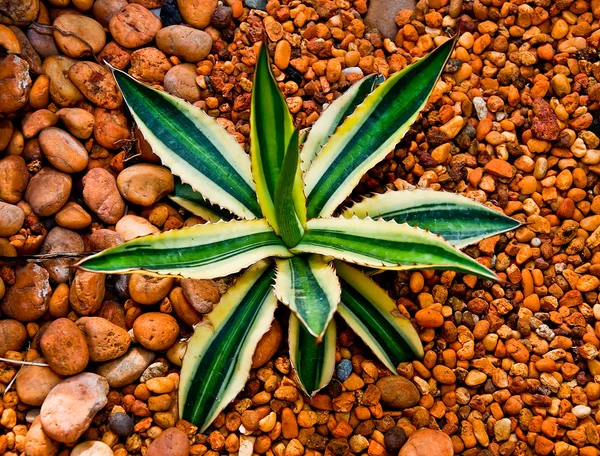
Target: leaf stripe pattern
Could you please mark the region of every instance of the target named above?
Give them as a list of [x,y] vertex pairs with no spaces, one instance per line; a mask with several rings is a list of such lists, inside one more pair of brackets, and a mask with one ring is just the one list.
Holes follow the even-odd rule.
[[225,276],[238,271],[260,260],[271,256],[286,257],[292,256],[285,245],[272,231],[264,219],[247,221],[222,222],[214,224],[207,224],[141,237],[82,260],[79,265],[83,268],[91,271],[109,273],[149,272],[161,275],[179,275],[192,278],[211,278]]
[[331,321],[326,330],[322,342],[318,344],[316,338],[308,332],[295,316],[290,314],[289,334],[290,360],[296,372],[297,379],[303,390],[307,395],[311,396],[327,385],[330,381],[332,377],[335,365],[336,339],[336,327],[334,319]]
[[180,401],[180,414],[183,419],[198,424],[202,433],[227,404],[233,400],[246,381],[251,367],[253,353],[261,337],[270,327],[277,304],[277,300],[271,290],[274,273],[274,268],[263,263],[252,267],[237,281],[210,315],[210,323],[204,322],[197,326],[188,346],[182,367],[179,395]]
[[295,256],[289,259],[277,260],[277,273],[274,291],[280,301],[287,305],[297,316],[306,327],[313,337],[321,337],[325,331],[334,314],[340,299],[340,290],[339,281],[332,266],[322,260],[319,255],[311,255],[307,256]]
[[165,165],[204,196],[212,202],[226,208],[242,218],[252,219],[261,216],[262,212],[258,204],[250,167],[250,159],[233,137],[202,110],[194,107],[185,101],[140,83],[122,71],[114,70],[114,75],[139,129]]
[[331,218],[310,220],[307,225],[307,231],[301,242],[290,251],[294,252],[316,253],[357,264],[376,268],[408,270],[415,269],[443,269],[475,275],[494,280],[498,279],[494,273],[448,243],[438,236],[405,224],[400,225],[392,221],[387,222],[383,220]]
[[399,315],[394,301],[373,281],[357,269],[336,261],[336,267],[342,279],[342,297],[338,312],[346,322],[369,347],[374,353],[391,371],[395,372],[399,363],[417,358],[421,359],[424,355],[422,346],[417,333],[409,320]]
[[457,248],[462,248],[491,236],[512,230],[520,226],[519,222],[495,210],[460,195],[427,189],[417,189],[413,190],[392,191],[382,194],[374,195],[352,206],[343,213],[343,217],[350,218],[355,215],[361,218],[366,217],[376,218],[380,217],[386,220],[392,220],[425,229],[441,236]]
[[366,96],[373,91],[377,83],[382,81],[382,77],[376,74],[372,74],[364,77],[353,85],[331,105],[325,109],[319,118],[311,128],[301,151],[301,165],[303,172],[307,171],[313,161],[331,136],[348,115],[352,114],[358,105],[363,102]]
[[365,173],[383,159],[402,138],[414,122],[425,105],[441,71],[450,55],[455,41],[450,40],[439,47],[426,57],[395,74],[382,84],[348,117],[328,142],[314,161],[306,174],[305,185],[308,202],[307,208],[308,218],[328,217],[344,200]]

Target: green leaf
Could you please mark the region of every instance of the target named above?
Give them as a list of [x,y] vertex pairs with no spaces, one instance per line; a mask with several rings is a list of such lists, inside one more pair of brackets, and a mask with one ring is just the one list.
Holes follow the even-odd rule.
[[208,221],[215,223],[223,219],[227,220],[231,219],[231,213],[222,209],[215,205],[212,205],[202,197],[200,193],[194,191],[190,185],[182,183],[180,179],[175,176],[175,187],[174,192],[168,195],[171,200],[190,212]]
[[306,172],[329,138],[342,123],[348,115],[352,113],[358,105],[362,103],[367,95],[382,81],[381,76],[376,74],[372,74],[365,77],[354,84],[342,95],[333,102],[324,110],[319,118],[310,129],[308,136],[302,148],[301,155],[301,164],[302,170]]
[[138,82],[122,71],[112,70],[126,102],[139,129],[152,148],[153,152],[161,158],[162,163],[207,199],[243,218],[251,219],[262,216],[257,200],[248,156],[234,138],[212,118],[203,111],[182,100]]
[[427,189],[417,189],[413,190],[392,191],[382,194],[376,194],[352,206],[343,213],[344,217],[351,218],[352,216],[378,218],[404,223],[424,229],[441,236],[456,247],[461,248],[491,236],[512,230],[520,226],[519,222],[499,212],[465,197],[448,192],[435,191]]
[[302,173],[299,166],[298,143],[298,132],[294,131],[288,145],[288,149],[284,158],[274,197],[274,207],[280,236],[289,247],[295,246],[300,240],[304,234],[306,223],[306,200],[303,191]]
[[287,149],[294,130],[293,121],[285,100],[279,89],[276,81],[272,74],[266,45],[263,44],[259,53],[255,71],[250,113],[250,143],[252,167],[252,175],[256,184],[256,189],[259,203],[266,218],[276,232],[279,233],[278,220],[276,216],[274,202],[277,184]]
[[332,266],[324,261],[320,255],[304,255],[293,257],[289,259],[276,259],[277,271],[274,291],[279,300],[288,306],[297,316],[313,337],[321,338],[333,316],[340,300],[340,288],[339,281]]
[[371,93],[366,99],[343,123],[329,140],[312,164],[305,176],[305,190],[308,200],[308,218],[328,217],[348,195],[367,171],[383,159],[403,137],[426,104],[429,96],[433,89],[452,50],[454,41],[450,40],[439,47],[427,56],[392,76]]
[[207,224],[140,237],[82,260],[78,265],[86,270],[107,273],[124,273],[141,272],[162,275],[175,275],[192,278],[211,278],[225,276],[239,271],[262,259],[272,256],[287,258],[291,256],[285,245],[275,234],[264,219],[259,220],[223,222]]
[[253,354],[261,337],[270,327],[278,301],[271,291],[274,270],[270,262],[260,262],[247,270],[226,293],[216,307],[203,322],[196,326],[192,337],[189,341],[183,361],[179,386],[179,399],[180,417],[199,426],[199,432],[204,432],[216,417],[236,396],[246,383],[251,367]]
[[328,325],[321,342],[306,330],[292,312],[290,316],[289,329],[289,343],[290,359],[296,375],[297,382],[308,396],[312,396],[329,383],[332,377],[335,365],[336,343],[336,327],[334,319]]
[[338,312],[350,327],[385,365],[390,370],[395,373],[398,365],[402,362],[423,358],[424,352],[418,334],[409,320],[402,316],[397,308],[395,303],[383,289],[378,286],[375,282],[360,271],[342,262],[336,261],[335,265],[342,282],[342,297]]
[[498,280],[494,273],[447,242],[441,237],[415,227],[390,221],[352,218],[353,219],[331,218],[329,219],[312,219],[307,224],[307,231],[301,242],[290,251],[294,253],[317,253],[361,265],[382,269],[410,270],[415,269],[434,269],[451,270],[463,273],[472,274],[489,279]]

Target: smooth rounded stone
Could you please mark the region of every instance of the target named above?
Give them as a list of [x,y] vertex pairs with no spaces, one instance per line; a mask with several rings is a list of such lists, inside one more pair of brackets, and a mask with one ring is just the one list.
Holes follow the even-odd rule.
[[111,431],[120,437],[129,437],[134,431],[134,423],[131,417],[125,413],[120,412],[116,412],[111,414],[108,419],[108,424]]
[[349,378],[353,370],[352,366],[352,362],[348,359],[342,359],[336,367],[336,374],[339,381],[343,382]]
[[69,78],[84,95],[87,99],[96,105],[106,109],[115,109],[121,106],[123,102],[123,97],[112,74],[105,67],[94,62],[78,62],[69,69]]
[[56,30],[53,33],[56,44],[61,52],[71,58],[80,58],[87,55],[92,55],[90,47],[77,37],[80,37],[88,43],[92,48],[94,53],[99,53],[106,44],[106,34],[101,24],[97,21],[89,17],[78,14],[70,14],[66,13],[59,16],[53,21],[53,26],[63,31],[69,32],[77,36],[64,34]]
[[[85,248],[83,240],[79,234],[71,230],[60,227],[54,227],[48,234],[40,251],[41,254],[80,254],[84,252]],[[70,271],[70,267],[76,262],[76,258],[61,258],[44,261],[42,264],[48,272],[52,281],[56,283],[66,283],[69,279]]]
[[5,315],[21,322],[30,322],[36,320],[44,315],[47,312],[52,290],[49,283],[49,274],[45,269],[36,264],[31,263],[24,266],[18,267],[15,272],[15,283],[7,289],[4,298],[0,304],[0,308]]
[[86,271],[79,269],[76,272],[70,287],[69,299],[71,306],[76,313],[81,316],[86,316],[95,314],[100,307],[104,299],[105,293],[105,283],[106,275],[104,274]]
[[118,190],[114,176],[108,170],[101,168],[93,168],[88,171],[82,180],[83,186],[83,199],[86,204],[93,212],[97,214],[101,221],[107,224],[116,224],[121,218],[125,210],[125,204]]
[[25,218],[25,214],[21,208],[12,204],[5,203],[0,201],[0,237],[9,237],[17,233],[22,228]]
[[58,49],[54,40],[52,29],[43,28],[35,24],[31,24],[26,31],[26,35],[33,48],[38,54],[43,59],[53,55],[58,55],[59,53]]
[[101,365],[97,368],[96,372],[107,380],[108,384],[113,388],[120,388],[137,381],[146,368],[151,364],[155,356],[153,352],[139,347],[133,347],[125,355],[119,358]]
[[40,416],[44,432],[51,438],[57,441],[65,443],[73,443],[88,429],[96,413],[106,405],[109,388],[109,384],[102,376],[86,372],[64,380],[51,391],[41,407]]
[[143,206],[150,206],[167,194],[174,190],[174,179],[172,174],[168,168],[162,166],[142,163],[134,165],[124,169],[117,177],[117,186],[122,196],[131,203]]
[[83,334],[89,350],[89,359],[94,362],[102,362],[115,359],[125,354],[129,348],[131,342],[131,338],[126,330],[112,323],[107,319],[99,317],[82,317],[75,322],[77,326]]
[[283,335],[282,334],[282,328],[280,324],[277,320],[274,320],[270,328],[262,337],[259,341],[252,357],[252,368],[259,368],[266,364],[277,352],[281,343]]
[[160,30],[156,36],[156,46],[163,52],[168,55],[174,55],[186,62],[193,63],[199,62],[208,56],[212,47],[213,43],[211,36],[206,32],[183,25],[171,25]]
[[26,61],[15,54],[10,54],[0,59],[0,113],[5,114],[14,113],[26,105],[32,85],[32,81],[29,72],[29,65]]
[[137,237],[160,232],[158,228],[153,225],[147,220],[141,217],[132,215],[126,215],[118,221],[115,227],[116,232],[121,235],[124,240],[128,241]]
[[159,351],[165,350],[172,346],[179,335],[179,326],[175,318],[170,315],[159,312],[149,312],[139,316],[133,323],[133,333],[136,339],[141,345],[150,350]]
[[403,409],[411,407],[417,404],[420,399],[420,394],[416,386],[409,380],[400,376],[392,375],[381,379],[375,384],[381,392],[381,401],[388,407],[396,409]]
[[172,95],[184,99],[189,102],[193,103],[201,99],[201,93],[200,88],[196,82],[197,73],[196,72],[196,65],[190,63],[188,64],[182,64],[172,67],[165,76],[163,85],[166,91]]
[[0,10],[0,23],[13,23],[19,26],[26,26],[37,18],[40,10],[40,0],[2,0],[2,7]]
[[43,129],[52,127],[58,123],[58,118],[52,111],[45,109],[39,109],[24,117],[22,125],[22,133],[25,139],[31,139],[38,135]]
[[100,441],[86,441],[75,446],[71,451],[70,456],[113,456],[114,453],[110,447],[104,443]]
[[95,0],[92,11],[94,17],[103,27],[108,28],[110,19],[124,7],[128,4],[127,0]]
[[590,407],[586,405],[581,405],[581,404],[574,407],[573,406],[572,413],[579,419],[583,419],[590,415],[592,411]]
[[130,295],[133,300],[140,304],[148,305],[157,303],[167,296],[173,285],[174,279],[167,277],[156,277],[135,273],[131,275],[128,286]]
[[218,6],[217,0],[176,0],[181,14],[185,22],[194,27],[202,29],[206,28],[210,23],[212,14]]
[[[5,54],[21,54],[21,47],[19,41],[16,36],[14,32],[8,27],[0,23],[0,40]],[[19,29],[15,27],[17,30]]]
[[90,235],[89,240],[90,246],[92,250],[104,250],[121,244],[125,241],[116,231],[105,229],[100,229],[95,231]]
[[61,108],[56,114],[67,129],[72,135],[80,139],[88,139],[93,133],[95,121],[94,115],[84,109],[78,108]]
[[213,13],[211,17],[211,25],[218,29],[226,29],[230,25],[233,18],[233,11],[230,6],[220,5]]
[[508,418],[503,418],[499,420],[494,424],[494,435],[495,439],[499,442],[504,441],[509,439],[511,432],[511,420]]
[[53,127],[47,127],[39,135],[40,146],[45,156],[51,165],[60,171],[71,174],[79,172],[83,170],[87,167],[89,160],[89,156],[83,145],[73,136],[67,132],[59,128]]
[[107,44],[99,55],[99,58],[106,63],[112,66],[117,69],[121,70],[125,70],[130,64],[131,60],[131,51],[124,48],[114,41],[112,41]]
[[67,376],[76,374],[84,370],[88,363],[89,359],[89,351],[85,338],[75,323],[66,318],[60,318],[51,322],[43,334],[40,341],[40,347],[47,363],[54,372],[60,375]]
[[464,381],[467,386],[477,386],[483,384],[487,379],[487,375],[480,371],[476,370],[473,370],[469,371]]
[[72,186],[72,180],[69,175],[53,169],[49,167],[44,167],[36,174],[31,178],[27,187],[24,198],[27,203],[31,206],[34,213],[41,217],[45,217],[53,215],[61,209],[66,203],[69,197]]
[[108,110],[97,106],[94,112],[95,121],[94,128],[94,138],[99,145],[107,149],[114,150],[122,148],[125,141],[130,139],[131,134],[128,122],[122,110],[123,109]]
[[84,99],[83,95],[71,81],[68,77],[68,71],[70,67],[74,65],[77,61],[68,57],[60,55],[53,55],[46,58],[43,63],[43,68],[44,74],[48,76],[50,80],[50,95],[53,101],[58,105],[62,107],[66,107],[73,106]]
[[21,156],[15,155],[9,155],[0,160],[0,199],[8,203],[14,204],[20,201],[27,187],[30,176],[25,161]]
[[[25,365],[20,368],[16,378],[15,385],[16,391],[20,401],[31,406],[41,406],[51,390],[64,379],[54,372],[51,368],[39,366]],[[33,362],[40,363],[46,363],[45,358],[38,358]]]
[[384,438],[384,444],[387,451],[391,454],[397,454],[398,452],[406,442],[407,438],[405,430],[400,427],[396,426],[385,433]]
[[2,319],[0,322],[0,357],[4,357],[7,351],[20,351],[27,339],[27,332],[24,325],[18,321],[13,319]]
[[180,284],[183,290],[184,295],[197,312],[204,314],[209,313],[218,303],[221,297],[219,288],[216,282],[212,280],[202,279],[181,279]]
[[[126,324],[124,306],[118,302],[108,300],[103,303],[101,307],[98,311],[96,315],[97,316],[105,319],[117,326],[123,329],[127,330],[127,326]],[[119,277],[127,277],[126,275],[122,275]]]
[[146,456],[162,456],[166,455],[173,456],[187,456],[190,452],[190,444],[187,435],[181,430],[175,427],[171,427],[163,431],[150,445],[146,454]]
[[191,305],[183,293],[181,287],[174,287],[169,294],[169,299],[174,311],[178,318],[178,320],[188,326],[192,327],[202,321],[202,315],[197,312]]
[[59,226],[73,230],[80,230],[85,228],[91,224],[92,220],[91,216],[78,204],[74,202],[68,202],[55,216],[55,220]]
[[21,29],[15,26],[10,26],[9,29],[13,32],[17,39],[21,49],[20,56],[26,60],[29,65],[30,70],[33,74],[38,75],[42,74],[42,64],[41,59],[29,40],[26,35]]
[[126,48],[136,48],[147,44],[154,40],[156,33],[162,28],[162,24],[159,18],[146,8],[138,4],[130,3],[124,7],[112,17],[109,23],[109,29],[111,34],[117,43]]
[[442,431],[429,429],[419,429],[411,434],[406,443],[399,452],[398,456],[420,456],[424,455],[441,456],[454,456],[454,451],[452,441],[448,435]]
[[172,68],[172,64],[165,54],[157,48],[151,47],[135,50],[131,55],[131,66],[128,72],[131,76],[140,81],[150,84],[162,84],[166,73]]
[[41,423],[41,419],[38,415],[33,421],[25,436],[24,445],[24,451],[26,456],[57,456],[59,449],[59,444],[51,439],[45,434]]

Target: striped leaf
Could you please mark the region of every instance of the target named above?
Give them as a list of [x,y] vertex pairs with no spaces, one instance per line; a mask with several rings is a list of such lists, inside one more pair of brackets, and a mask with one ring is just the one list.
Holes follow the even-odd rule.
[[418,335],[411,322],[400,314],[395,303],[382,288],[359,270],[336,260],[335,265],[342,282],[342,297],[338,312],[350,327],[374,353],[381,362],[385,364],[388,369],[395,373],[398,365],[403,362],[422,358],[424,354],[422,345]]
[[289,343],[290,359],[295,372],[297,382],[308,396],[312,396],[329,383],[332,377],[335,365],[336,343],[336,328],[335,321],[331,320],[323,336],[323,340],[319,342],[313,335],[309,333],[292,312],[290,316],[289,329]]
[[358,105],[362,103],[367,95],[372,92],[376,85],[382,82],[382,77],[376,74],[372,74],[363,78],[354,84],[342,95],[327,107],[311,128],[301,151],[301,166],[303,171],[306,172],[329,138],[342,123],[346,117],[352,113]]
[[180,99],[140,83],[122,71],[114,70],[114,75],[126,102],[139,129],[152,148],[153,152],[159,156],[163,164],[207,199],[243,218],[251,219],[262,216],[256,197],[249,158],[237,141],[212,118],[203,111]]
[[260,260],[272,256],[290,258],[291,254],[265,221],[261,220],[223,222],[201,225],[140,237],[82,260],[78,265],[86,270],[107,273],[129,273],[136,272],[153,273],[159,275],[174,275],[192,278],[211,278],[229,275],[251,265]]
[[465,197],[448,192],[439,192],[427,189],[417,189],[413,190],[392,191],[367,198],[349,208],[343,213],[344,217],[349,218],[353,216],[377,218],[381,217],[385,220],[394,220],[399,223],[407,223],[412,226],[416,226],[441,236],[456,247],[461,248],[491,236],[512,230],[520,226],[519,222],[499,212]]
[[168,195],[171,200],[190,212],[208,221],[215,223],[223,219],[227,220],[231,219],[231,213],[222,209],[215,205],[212,205],[202,197],[200,193],[194,191],[190,185],[182,183],[180,179],[175,176],[175,188],[173,193]]
[[276,232],[279,233],[278,221],[276,217],[274,200],[278,179],[281,172],[284,157],[294,130],[293,121],[285,100],[278,87],[275,79],[272,74],[266,45],[262,45],[256,64],[253,87],[250,114],[250,143],[252,167],[252,175],[256,184],[256,189],[259,203],[266,218]]
[[209,426],[216,417],[236,396],[246,383],[251,367],[253,354],[261,337],[270,327],[278,301],[271,291],[274,269],[270,262],[260,262],[247,270],[227,292],[216,307],[203,322],[196,326],[192,337],[189,341],[183,361],[179,386],[179,399],[180,417],[198,426],[201,433]]
[[290,139],[277,184],[274,199],[274,203],[275,213],[279,230],[279,234],[283,241],[290,247],[295,246],[300,240],[304,234],[306,223],[306,200],[303,191],[302,175],[299,164],[298,145],[298,131],[295,130]]
[[334,314],[340,299],[340,288],[339,281],[332,266],[324,261],[320,255],[304,255],[293,257],[289,259],[277,259],[277,271],[274,291],[280,301],[287,305],[295,314],[313,337],[321,338]]
[[308,218],[328,217],[347,196],[367,171],[383,159],[403,137],[425,105],[433,89],[452,50],[454,42],[452,40],[443,44],[424,58],[393,75],[370,94],[343,123],[330,138],[310,167],[305,177],[305,189],[308,200]]
[[306,234],[298,245],[291,249],[293,253],[317,253],[353,263],[381,269],[441,269],[476,275],[485,278],[498,280],[495,274],[447,242],[441,237],[408,225],[385,220],[332,218],[330,219],[313,219],[308,222]]

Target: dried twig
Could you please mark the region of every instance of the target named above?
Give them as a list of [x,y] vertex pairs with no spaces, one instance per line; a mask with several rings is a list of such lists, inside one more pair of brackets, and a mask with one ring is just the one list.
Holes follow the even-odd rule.
[[0,361],[3,362],[10,364],[23,365],[35,366],[42,367],[49,367],[49,365],[44,363],[38,363],[34,362],[22,361],[14,360],[0,357]]

